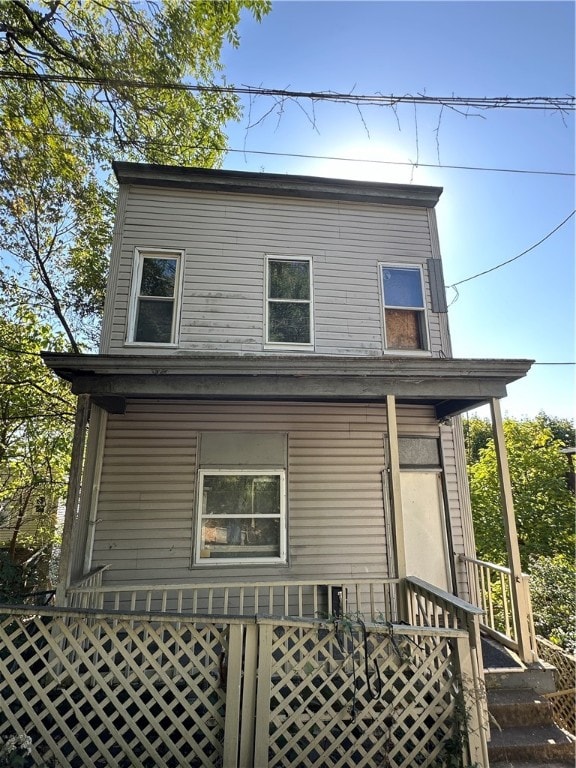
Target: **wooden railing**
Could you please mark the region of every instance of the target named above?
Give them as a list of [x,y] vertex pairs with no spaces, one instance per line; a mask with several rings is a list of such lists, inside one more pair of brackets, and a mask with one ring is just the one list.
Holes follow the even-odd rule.
[[219,615],[256,615],[295,616],[305,618],[329,618],[347,615],[359,615],[367,621],[387,621],[394,622],[398,620],[398,593],[401,582],[397,579],[352,579],[316,581],[202,583],[138,585],[125,585],[101,584],[104,569],[100,569],[67,590],[69,607],[100,609],[118,611],[146,611]]
[[[535,661],[538,657],[535,631],[531,606],[528,574],[522,574],[519,583],[514,583],[510,568],[492,563],[460,555],[459,560],[467,565],[470,583],[475,584],[478,604],[482,611],[481,627],[488,634],[510,649],[519,652],[521,645],[527,645],[529,649],[529,657],[522,660],[528,662]],[[527,606],[527,622],[529,637],[522,639],[526,642],[522,644],[515,616],[515,602],[522,596],[522,604]]]

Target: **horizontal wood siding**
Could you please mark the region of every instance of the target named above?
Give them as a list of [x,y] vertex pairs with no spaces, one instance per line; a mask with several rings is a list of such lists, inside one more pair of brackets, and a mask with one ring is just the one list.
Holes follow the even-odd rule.
[[[129,403],[126,415],[109,415],[101,479],[92,567],[110,563],[104,579],[108,583],[179,583],[187,581],[211,581],[326,578],[383,577],[388,575],[382,488],[382,473],[385,467],[386,414],[384,405],[269,404],[169,402],[140,401]],[[246,430],[288,433],[288,502],[289,562],[288,566],[202,567],[190,568],[195,524],[195,483],[198,434],[211,430],[236,432]],[[432,409],[424,407],[398,407],[399,429],[402,434],[439,434]]]
[[[425,260],[432,255],[430,225],[426,209],[354,203],[273,198],[246,195],[132,187],[122,212],[121,247],[114,253],[119,262],[112,271],[116,277],[115,300],[107,305],[113,316],[104,323],[110,337],[103,341],[103,350],[142,354],[147,348],[124,345],[135,248],[182,249],[185,253],[185,263],[179,349],[173,352],[198,351],[260,352],[265,348],[264,329],[265,296],[264,255],[310,256],[313,263],[315,332],[315,352],[324,354],[381,355],[383,350],[378,274],[378,262],[424,264],[427,303],[431,301]],[[438,352],[442,346],[439,316],[428,313],[432,352]]]

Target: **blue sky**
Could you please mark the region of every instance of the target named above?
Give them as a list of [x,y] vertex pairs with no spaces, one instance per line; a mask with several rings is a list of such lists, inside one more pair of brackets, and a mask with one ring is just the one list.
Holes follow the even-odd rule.
[[[575,209],[574,176],[474,171],[251,154],[266,152],[413,163],[453,165],[574,173],[574,113],[515,110],[470,111],[468,116],[434,106],[365,107],[360,115],[355,106],[306,102],[277,105],[262,97],[244,103],[244,120],[228,127],[230,149],[250,151],[228,153],[224,168],[436,185],[445,188],[437,210],[446,284],[451,284],[515,256],[543,238]],[[565,96],[575,94],[574,7],[573,2],[428,1],[368,2],[294,2],[274,1],[272,11],[259,25],[246,16],[240,27],[241,47],[224,51],[225,78],[233,84],[295,90],[472,97],[517,96]],[[574,217],[539,247],[505,267],[448,291],[450,321],[454,353],[458,357],[530,358],[539,362],[574,362],[575,221]],[[532,416],[542,410],[553,416],[574,416],[575,366],[535,365],[526,379],[511,385],[502,411],[514,417]]]

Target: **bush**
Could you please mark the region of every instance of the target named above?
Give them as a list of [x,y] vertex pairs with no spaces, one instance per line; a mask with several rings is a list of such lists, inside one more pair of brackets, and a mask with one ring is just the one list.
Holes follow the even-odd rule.
[[557,555],[553,557],[540,557],[533,560],[529,569],[532,601],[536,632],[571,653],[576,653],[576,569],[573,560],[563,555]]

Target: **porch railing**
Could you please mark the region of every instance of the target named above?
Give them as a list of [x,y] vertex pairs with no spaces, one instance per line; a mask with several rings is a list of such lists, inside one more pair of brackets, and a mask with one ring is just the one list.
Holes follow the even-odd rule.
[[201,583],[138,585],[102,584],[103,568],[89,575],[66,591],[69,607],[119,611],[133,611],[231,615],[252,615],[261,614],[307,618],[330,618],[347,615],[358,615],[367,621],[387,621],[394,622],[398,620],[398,596],[401,582],[397,579],[347,579],[315,581]]
[[464,563],[468,569],[469,579],[476,587],[478,606],[482,611],[483,616],[480,620],[481,627],[488,634],[513,651],[518,652],[522,645],[516,620],[515,601],[522,595],[522,604],[527,606],[528,613],[527,622],[529,637],[526,639],[530,657],[522,660],[526,662],[535,661],[538,657],[536,638],[530,599],[529,578],[528,574],[522,574],[519,583],[514,584],[510,568],[481,560],[460,555],[459,560]]

